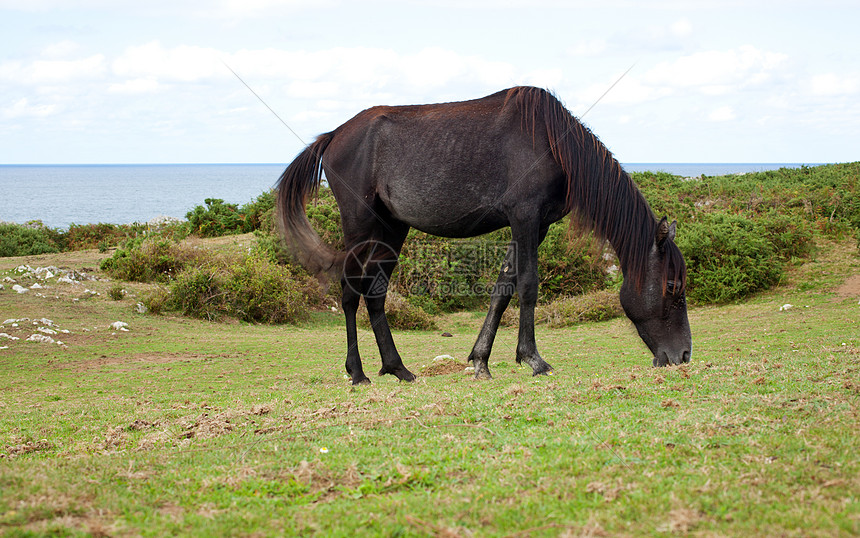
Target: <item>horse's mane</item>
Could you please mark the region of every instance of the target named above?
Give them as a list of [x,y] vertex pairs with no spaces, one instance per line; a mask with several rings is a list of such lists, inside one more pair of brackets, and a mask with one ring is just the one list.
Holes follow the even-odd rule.
[[[537,128],[543,123],[554,160],[560,165],[567,179],[565,207],[579,224],[609,241],[618,256],[626,277],[632,278],[638,289],[642,286],[646,274],[648,257],[656,236],[658,221],[641,192],[611,153],[588,128],[575,118],[554,95],[543,89],[532,87],[515,87],[507,91],[506,102],[513,98],[522,117],[523,129],[534,138]],[[673,290],[676,294],[685,288],[686,268],[679,250],[673,243],[666,251],[663,279],[663,289],[665,294],[671,266],[674,279],[680,284],[680,289]]]

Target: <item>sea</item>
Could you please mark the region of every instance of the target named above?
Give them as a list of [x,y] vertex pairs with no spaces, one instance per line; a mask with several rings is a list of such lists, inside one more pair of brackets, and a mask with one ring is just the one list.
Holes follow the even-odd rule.
[[[40,220],[46,227],[67,229],[70,224],[110,223],[114,224],[145,223],[164,216],[184,219],[189,211],[210,197],[239,205],[252,201],[264,192],[274,187],[285,164],[205,164],[37,165],[0,165],[0,222],[26,223]],[[754,172],[803,166],[798,163],[628,163],[623,165],[627,172],[660,171],[684,177],[711,176]]]

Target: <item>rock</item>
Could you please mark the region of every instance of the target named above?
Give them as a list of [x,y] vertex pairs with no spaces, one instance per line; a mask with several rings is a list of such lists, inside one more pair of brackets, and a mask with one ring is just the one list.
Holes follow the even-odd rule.
[[454,336],[450,333],[448,332],[444,332],[440,335],[443,337],[452,337]]
[[433,361],[450,360],[456,360],[452,356],[445,354],[446,355],[442,355],[436,356],[433,360]]
[[22,294],[27,292],[28,290],[25,288],[17,284],[16,284],[11,288],[19,294]]
[[183,222],[183,220],[175,217],[161,215],[152,219],[147,222],[147,226],[158,229],[168,225],[177,224]]
[[781,311],[785,311],[790,309],[794,307],[793,306],[792,304],[785,303],[787,304],[782,305],[779,310]]
[[43,289],[43,286],[38,283],[35,283],[30,286],[30,289]]
[[62,276],[57,279],[57,282],[63,283],[74,284],[77,282],[67,276]]
[[111,328],[115,330],[128,332],[129,331],[127,323],[120,321],[114,321],[110,326]]
[[55,330],[45,327],[41,327],[37,328],[37,331],[48,335],[54,335],[59,334]]
[[8,277],[4,277],[3,282],[12,284],[16,283],[16,281],[10,277],[6,276]]
[[140,302],[138,302],[135,306],[135,312],[139,313],[140,314],[145,314],[149,311],[148,310],[144,304]]
[[10,340],[19,340],[19,337],[12,336],[6,333],[0,333],[0,338],[4,338]]
[[44,335],[40,334],[32,334],[26,341],[41,343],[47,343],[51,344],[55,343],[55,340],[49,336]]

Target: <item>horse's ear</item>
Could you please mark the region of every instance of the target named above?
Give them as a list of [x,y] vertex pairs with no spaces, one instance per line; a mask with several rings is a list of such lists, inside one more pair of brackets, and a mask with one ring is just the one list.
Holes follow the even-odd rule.
[[676,227],[677,221],[673,221],[670,225],[668,222],[668,218],[664,216],[660,221],[658,225],[656,239],[658,246],[662,246],[666,241],[666,240],[673,241],[676,234]]

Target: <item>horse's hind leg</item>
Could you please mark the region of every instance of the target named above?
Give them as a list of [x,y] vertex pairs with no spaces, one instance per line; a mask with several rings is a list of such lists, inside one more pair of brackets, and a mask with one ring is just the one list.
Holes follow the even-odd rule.
[[362,292],[383,364],[378,375],[392,374],[402,381],[413,381],[417,377],[405,367],[395,345],[384,309],[390,278],[398,260],[399,254],[409,228],[401,223],[389,221],[382,241],[372,246],[372,252],[367,256],[364,267],[365,280]]
[[360,294],[349,285],[344,278],[342,284],[343,295],[342,300],[342,306],[346,320],[347,346],[347,355],[345,364],[347,372],[350,376],[353,385],[364,384],[370,384],[370,381],[364,373],[358,347],[356,320],[356,314],[360,299]]
[[488,361],[501,318],[510,301],[515,290],[517,278],[516,249],[516,242],[511,242],[505,255],[497,281],[492,290],[489,310],[479,334],[468,359],[474,366],[476,379],[491,379],[491,375],[488,366]]

